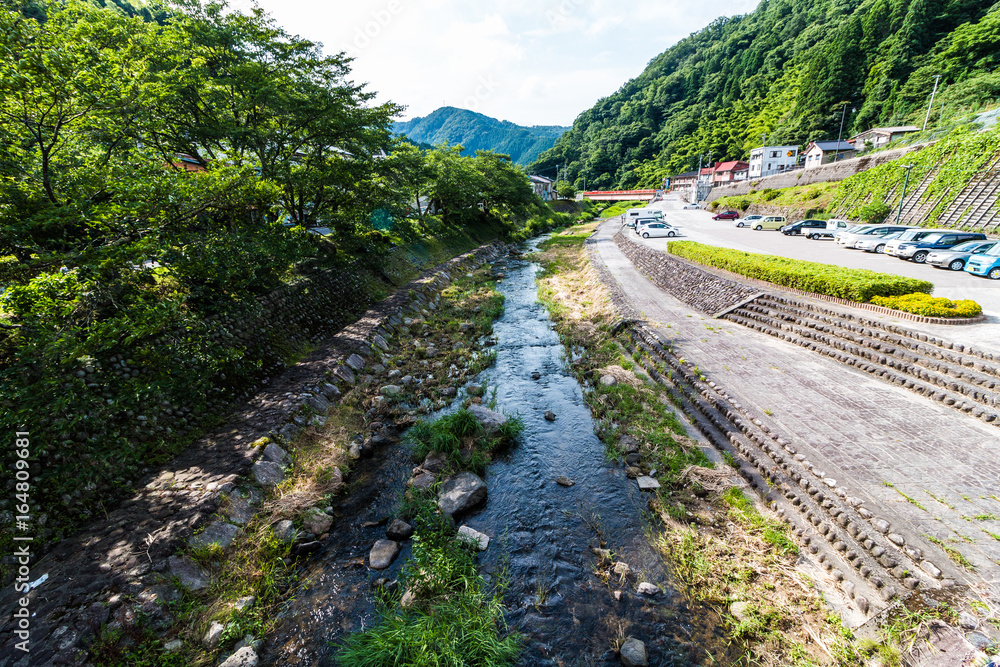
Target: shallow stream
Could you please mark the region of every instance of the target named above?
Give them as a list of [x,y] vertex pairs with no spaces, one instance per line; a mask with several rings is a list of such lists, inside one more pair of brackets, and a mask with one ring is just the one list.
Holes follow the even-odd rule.
[[[620,463],[607,460],[603,443],[596,437],[581,386],[567,370],[563,348],[544,307],[538,301],[535,281],[539,266],[525,259],[510,258],[494,265],[507,275],[497,288],[506,296],[506,312],[495,324],[497,360],[481,377],[495,393],[498,410],[522,416],[526,429],[514,448],[490,465],[486,478],[489,496],[484,508],[463,521],[494,539],[480,560],[484,575],[509,579],[505,597],[510,626],[525,637],[522,665],[620,665],[614,649],[616,639],[632,636],[646,642],[651,665],[731,664],[736,656],[728,654],[717,615],[689,606],[670,586],[667,569],[647,538],[648,499],[626,475]],[[413,465],[400,447],[383,451],[354,470],[347,500],[339,507],[336,529],[303,577],[304,585],[285,612],[264,656],[264,664],[331,664],[336,638],[374,623],[373,582],[381,578],[395,579],[409,554],[408,543],[391,568],[378,573],[367,569],[364,558],[374,541],[384,537],[384,526],[369,525],[388,517]],[[607,584],[595,574],[597,559],[591,547],[608,547],[633,573],[625,579],[613,574]],[[660,586],[662,593],[651,598],[637,594],[636,585],[643,580]],[[575,483],[568,488],[555,483],[561,475]],[[544,419],[546,410],[555,414],[554,422]],[[537,242],[527,244],[528,258]]]

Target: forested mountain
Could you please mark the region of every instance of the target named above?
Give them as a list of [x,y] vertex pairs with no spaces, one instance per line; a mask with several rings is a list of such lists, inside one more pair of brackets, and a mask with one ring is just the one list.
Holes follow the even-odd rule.
[[541,126],[523,127],[507,121],[503,121],[471,111],[452,107],[441,107],[427,116],[395,123],[393,130],[396,135],[405,135],[415,142],[436,145],[446,142],[451,145],[461,144],[465,150],[464,154],[473,154],[477,150],[490,150],[509,155],[514,163],[526,165],[555,144],[555,140],[569,128],[558,126]]
[[718,20],[655,57],[641,74],[579,116],[571,129],[529,167],[530,171],[551,172],[557,164],[568,164],[570,179],[580,186],[585,177],[588,187],[618,187],[656,184],[661,178],[697,166],[699,155],[711,154],[715,159],[743,157],[766,136],[769,144],[803,144],[814,139],[837,138],[844,103],[849,103],[844,135],[875,126],[922,123],[936,73],[943,75],[935,105],[966,106],[995,100],[1000,94],[1000,71],[992,71],[1000,59],[1000,4],[973,0],[763,0],[754,13]]

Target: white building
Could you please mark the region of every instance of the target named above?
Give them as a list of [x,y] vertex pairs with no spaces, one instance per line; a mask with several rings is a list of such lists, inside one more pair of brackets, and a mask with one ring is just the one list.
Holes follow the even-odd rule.
[[765,146],[752,149],[750,153],[748,176],[753,179],[771,175],[794,169],[797,165],[799,149],[797,145],[786,145],[784,146]]
[[552,180],[542,176],[534,175],[529,175],[529,180],[536,195],[546,201],[550,200],[555,198],[555,188]]

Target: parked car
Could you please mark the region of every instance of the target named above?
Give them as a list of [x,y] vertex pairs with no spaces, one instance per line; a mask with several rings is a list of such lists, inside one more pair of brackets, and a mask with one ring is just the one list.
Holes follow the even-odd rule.
[[761,220],[753,222],[753,229],[758,231],[766,229],[771,230],[778,230],[786,224],[786,218],[783,216],[766,216]]
[[855,242],[854,248],[868,252],[872,252],[880,254],[884,253],[887,242],[900,237],[904,232],[900,231],[887,234],[883,236],[873,235],[865,235]]
[[851,231],[846,230],[838,233],[835,237],[838,244],[846,248],[853,249],[857,241],[864,237],[882,237],[889,233],[902,232],[914,227],[911,226],[888,225],[868,225],[863,228]]
[[948,231],[950,232],[937,232],[917,241],[903,242],[897,246],[894,254],[898,258],[904,260],[911,260],[917,263],[924,263],[931,252],[949,249],[963,242],[978,240],[986,240],[985,234],[980,233]]
[[835,234],[840,231],[850,230],[859,225],[846,220],[832,218],[826,221],[826,227],[810,229],[806,235],[808,239],[815,240],[822,238],[834,238]]
[[937,268],[959,271],[963,270],[970,256],[984,253],[991,249],[998,241],[992,240],[986,241],[968,241],[959,244],[946,251],[941,250],[933,251],[927,255],[926,263]]
[[712,219],[715,220],[734,220],[739,218],[738,212],[734,211],[724,211],[724,212],[714,215]]
[[994,280],[1000,280],[1000,241],[981,254],[971,255],[967,260],[965,266],[965,271],[974,275],[984,276]]
[[[635,220],[635,233],[640,234],[643,227],[653,223],[664,222],[662,218],[646,217],[642,217]],[[665,223],[669,225],[669,223]]]
[[826,221],[813,219],[804,219],[788,224],[781,228],[781,232],[786,235],[800,235],[804,233],[808,233],[811,229],[826,229]]
[[698,204],[694,203],[688,203],[683,206],[683,209],[699,209],[700,207]]
[[626,222],[642,218],[654,218],[663,219],[663,213],[660,209],[648,208],[633,208],[626,211],[623,217],[623,226]]
[[763,219],[765,217],[761,215],[752,215],[741,219],[737,219],[734,223],[735,226],[739,228],[746,227],[751,227],[757,222]]
[[896,239],[888,240],[884,249],[884,253],[891,256],[895,256],[896,248],[902,243],[920,240],[931,234],[941,232],[948,232],[948,229],[926,229],[914,228],[904,232]]
[[655,222],[642,226],[641,236],[644,238],[663,237],[676,237],[676,230],[668,224],[660,222]]

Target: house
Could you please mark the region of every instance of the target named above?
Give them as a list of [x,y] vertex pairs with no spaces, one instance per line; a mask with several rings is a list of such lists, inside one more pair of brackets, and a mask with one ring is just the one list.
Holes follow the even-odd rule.
[[881,148],[890,142],[908,133],[919,131],[919,128],[915,126],[893,126],[895,127],[872,128],[855,135],[848,140],[854,147],[859,152]]
[[535,194],[545,201],[547,201],[555,198],[554,182],[546,177],[534,175],[529,175],[529,179]]
[[748,178],[759,178],[795,169],[798,163],[799,149],[797,145],[783,145],[781,146],[764,146],[752,149],[750,155],[748,173]]
[[696,169],[673,176],[670,180],[672,190],[692,190],[698,174]]
[[[714,168],[712,176],[712,183],[716,186],[734,182],[738,180],[744,180],[748,171],[749,166],[747,162],[735,160],[736,161],[729,161],[721,162]],[[737,174],[742,174],[744,178],[738,178]]]
[[828,141],[814,141],[809,143],[804,151],[805,159],[805,169],[814,168],[830,162],[851,158],[855,156],[857,152],[852,144],[846,141],[837,142],[835,139]]

